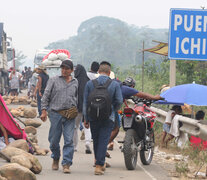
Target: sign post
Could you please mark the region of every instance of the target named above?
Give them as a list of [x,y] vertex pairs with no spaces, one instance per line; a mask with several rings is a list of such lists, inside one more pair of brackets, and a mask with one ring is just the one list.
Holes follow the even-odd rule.
[[170,63],[170,87],[172,87],[176,85],[176,60],[171,60]]

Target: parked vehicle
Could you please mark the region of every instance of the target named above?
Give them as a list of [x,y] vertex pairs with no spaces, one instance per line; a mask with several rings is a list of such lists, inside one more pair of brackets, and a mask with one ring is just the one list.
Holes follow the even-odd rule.
[[49,50],[49,51],[41,60],[41,65],[45,66],[48,74],[50,76],[48,77],[53,77],[59,75],[61,75],[60,66],[63,60],[68,59],[70,58],[70,54],[68,50],[62,49],[56,49],[54,50]]
[[34,67],[36,67],[40,65],[41,65],[43,58],[49,53],[50,53],[51,50],[45,49],[40,49],[36,50],[34,61]]
[[139,152],[141,161],[143,165],[149,165],[151,162],[153,157],[154,149],[154,142],[155,144],[153,126],[156,117],[156,113],[151,110],[149,106],[151,105],[152,101],[150,100],[142,99],[138,99],[132,98],[133,103],[134,101],[134,105],[132,108],[128,106],[124,108],[122,115],[122,125],[125,132],[126,130],[124,141],[120,142],[123,143],[122,151],[124,155],[125,165],[128,170],[134,170],[136,167],[138,155],[138,151]]

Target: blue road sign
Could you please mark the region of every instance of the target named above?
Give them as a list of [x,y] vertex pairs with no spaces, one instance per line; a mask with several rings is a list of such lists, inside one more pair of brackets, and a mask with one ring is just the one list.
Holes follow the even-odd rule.
[[170,12],[170,21],[169,36],[168,57],[169,59],[182,60],[194,60],[207,61],[207,10],[187,9],[171,9]]

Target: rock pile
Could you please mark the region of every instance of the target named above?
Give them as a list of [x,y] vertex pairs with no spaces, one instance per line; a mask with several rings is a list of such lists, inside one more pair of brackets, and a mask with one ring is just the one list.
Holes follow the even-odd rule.
[[7,105],[8,105],[12,103],[13,104],[18,104],[25,105],[30,104],[32,100],[28,99],[28,97],[26,96],[19,96],[21,97],[13,96],[4,96],[2,97]]
[[13,108],[9,109],[12,115],[16,117],[32,118],[35,118],[37,115],[36,109],[34,108],[25,108],[24,106],[20,106],[17,108]]
[[30,104],[32,107],[37,107],[37,103],[36,100],[32,100],[27,97],[29,96],[3,96],[3,98],[5,102],[7,105],[11,104],[26,105]]
[[12,164],[7,164],[0,167],[0,176],[1,174],[0,179],[3,180],[15,180],[13,179],[18,180],[36,180],[36,177],[34,173],[30,170],[29,169],[22,166],[16,163],[10,163]]
[[20,139],[22,140],[17,140],[11,143],[5,148],[1,150],[1,154],[2,153],[9,158],[10,164],[7,164],[0,167],[0,179],[13,180],[13,179],[18,180],[27,180],[29,179],[34,180],[32,179],[36,180],[36,178],[35,174],[39,174],[42,170],[42,167],[37,158],[33,155],[29,153],[28,154],[29,148],[29,147],[26,141],[27,140]]

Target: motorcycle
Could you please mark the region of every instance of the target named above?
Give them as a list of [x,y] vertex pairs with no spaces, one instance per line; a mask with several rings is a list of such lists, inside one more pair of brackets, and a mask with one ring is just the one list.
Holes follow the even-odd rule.
[[119,141],[119,143],[123,143],[123,145],[121,149],[124,155],[125,165],[128,170],[134,170],[136,167],[138,155],[138,151],[139,152],[141,161],[143,165],[149,165],[151,162],[153,158],[154,148],[155,141],[154,136],[153,126],[155,121],[156,115],[156,113],[152,111],[149,107],[153,101],[152,100],[140,99],[131,98],[131,99],[134,103],[134,107],[129,107],[125,102],[126,106],[121,114],[122,116],[122,126],[124,130],[125,132],[126,130],[124,141]]

